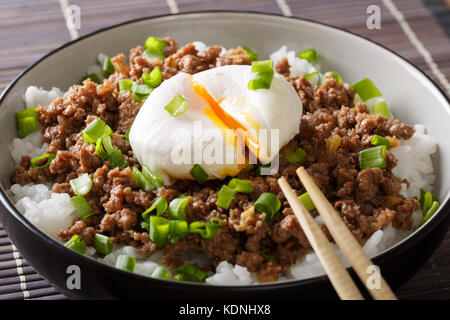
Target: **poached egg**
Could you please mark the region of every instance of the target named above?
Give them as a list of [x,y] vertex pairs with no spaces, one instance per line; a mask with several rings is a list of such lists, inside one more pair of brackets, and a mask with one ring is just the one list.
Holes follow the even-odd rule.
[[[251,66],[243,65],[230,65],[211,69],[192,75],[182,72],[165,81],[150,94],[138,113],[130,130],[129,139],[134,154],[142,166],[146,165],[156,174],[161,176],[167,185],[178,179],[195,179],[189,172],[195,164],[199,164],[208,175],[208,179],[223,179],[227,176],[236,176],[249,160],[249,154],[263,163],[271,162],[281,148],[291,140],[299,131],[300,120],[302,113],[302,103],[295,89],[280,75],[275,73],[269,89],[248,90],[247,86],[249,81],[255,78],[256,74],[251,72]],[[175,118],[164,108],[179,93],[189,104],[187,110]],[[250,152],[245,153],[244,142]]]

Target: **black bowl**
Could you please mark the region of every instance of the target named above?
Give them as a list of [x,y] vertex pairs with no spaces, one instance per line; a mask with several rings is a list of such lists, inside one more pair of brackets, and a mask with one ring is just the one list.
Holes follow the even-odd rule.
[[[148,31],[142,31],[142,26],[146,26],[145,30],[152,30],[153,35],[163,35],[168,31],[177,39],[187,37],[181,27],[191,24],[188,34],[197,36],[186,41],[203,40],[228,46],[240,44],[232,35],[239,31],[244,43],[261,52],[267,53],[279,47],[276,43],[269,49],[255,38],[255,31],[275,26],[285,33],[288,28],[302,30],[297,40],[287,34],[272,42],[292,45],[295,41],[313,43],[315,48],[327,48],[330,44],[321,44],[321,37],[311,37],[317,30],[329,32],[338,41],[347,41],[362,49],[375,50],[399,65],[393,76],[415,78],[410,80],[422,87],[429,100],[432,96],[440,103],[436,106],[448,123],[450,119],[448,112],[449,101],[433,82],[408,62],[386,49],[365,39],[336,28],[305,20],[257,13],[217,12],[202,12],[140,19],[103,29],[71,42],[51,52],[30,66],[9,85],[0,98],[0,123],[4,124],[6,145],[15,135],[14,114],[20,107],[19,96],[28,85],[35,84],[46,86],[58,84],[67,86],[77,82],[83,73],[79,68],[93,63],[97,52],[101,50],[109,54],[121,52],[111,41],[119,35],[129,33],[129,37],[123,37],[122,49],[131,48],[143,41]],[[190,283],[154,279],[123,271],[106,265],[70,250],[50,238],[35,227],[17,211],[4,190],[9,188],[12,162],[6,152],[0,157],[2,184],[0,197],[4,207],[1,207],[1,220],[12,241],[31,266],[61,292],[71,298],[107,299],[111,298],[164,299],[215,299],[219,298],[236,299],[284,299],[288,297],[303,298],[338,298],[326,276],[297,281],[283,282],[253,286],[212,286]],[[387,281],[395,289],[405,283],[427,260],[445,236],[450,222],[448,194],[448,187],[441,177],[437,183],[440,190],[441,207],[431,220],[402,242],[373,259],[374,264],[378,265]],[[74,271],[69,266],[77,266],[81,276],[81,288],[73,288],[71,278]],[[444,128],[435,134],[442,137],[449,134],[441,119],[435,126]],[[444,168],[447,153],[440,150],[438,168]],[[351,71],[333,68],[346,78],[351,79],[356,77]],[[231,35],[222,34],[217,37],[217,30],[223,30],[226,25]],[[67,55],[73,57],[71,65],[61,63]],[[201,23],[209,23],[211,32],[205,31]],[[334,58],[340,54],[337,48],[329,54]],[[325,53],[325,64],[332,65],[332,58],[327,61]],[[47,68],[46,78],[42,78],[42,71]],[[399,110],[406,116],[406,121],[411,122],[405,111]],[[267,37],[270,32],[268,28],[263,34]],[[450,146],[444,145],[443,150],[450,150]],[[368,75],[372,72],[372,67],[368,66]],[[56,65],[56,68],[48,69],[49,65]],[[389,92],[389,88],[383,88],[383,92]],[[351,270],[352,276],[356,279],[355,273]],[[423,124],[428,119],[420,119]],[[395,97],[395,91],[389,95]],[[371,60],[377,59],[367,56]]]

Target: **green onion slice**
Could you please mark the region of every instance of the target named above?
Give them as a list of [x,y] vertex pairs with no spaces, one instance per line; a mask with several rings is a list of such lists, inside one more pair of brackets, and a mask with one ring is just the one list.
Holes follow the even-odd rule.
[[372,81],[368,78],[365,78],[361,80],[350,85],[358,94],[360,97],[364,102],[370,99],[381,96],[383,95],[381,93]]
[[318,86],[322,85],[324,79],[323,75],[318,72],[312,72],[314,73],[307,74],[305,77],[305,79],[310,82],[311,82],[310,80],[316,77],[317,77],[317,81],[316,85]]
[[126,167],[128,166],[128,162],[123,159],[121,150],[119,149],[115,149],[113,153],[109,156],[108,160],[110,163],[110,168],[112,169],[117,167],[118,168],[121,170]]
[[308,193],[309,192],[306,192],[304,193],[298,197],[301,201],[307,210],[310,211],[316,208],[315,207],[315,206]]
[[202,169],[200,165],[196,164],[195,164],[189,172],[194,179],[199,183],[202,184],[207,181],[208,177],[208,174]]
[[183,197],[185,198],[177,198],[172,200],[169,205],[168,210],[168,217],[172,219],[181,220],[185,221],[186,219],[186,208],[189,203],[190,199],[187,197]]
[[153,272],[151,276],[151,277],[155,278],[166,279],[170,278],[171,274],[168,270],[163,267],[159,265],[158,265],[154,271]]
[[162,52],[167,45],[166,41],[163,39],[150,36],[150,37],[147,38],[144,45],[146,49],[151,49],[155,50],[160,51]]
[[189,103],[179,94],[178,94],[164,107],[172,116],[176,117],[181,115],[188,109]]
[[108,78],[111,74],[115,73],[115,69],[113,64],[112,63],[110,58],[108,57],[106,57],[103,62],[102,69],[102,73],[105,78]]
[[439,204],[438,201],[433,201],[430,207],[422,219],[421,224],[423,224],[430,219],[437,210],[439,208]]
[[111,253],[113,248],[113,244],[111,238],[107,236],[97,233],[95,235],[94,242],[94,246],[97,252],[101,253],[106,255]]
[[336,83],[338,83],[342,82],[342,77],[341,79],[340,75],[335,72],[331,71],[324,73],[324,76],[329,76],[333,77],[336,81]]
[[430,192],[426,191],[425,189],[421,188],[420,191],[420,201],[419,199],[421,210],[422,208],[423,215],[425,216],[428,211],[432,205],[432,204],[434,201],[438,201],[438,199],[435,195]]
[[149,217],[152,212],[156,209],[156,216],[160,216],[167,210],[168,206],[167,200],[165,198],[159,197],[153,203],[143,214],[142,212],[142,217],[145,221],[149,221]]
[[145,84],[140,84],[136,82],[133,82],[132,87],[132,92],[141,95],[146,95],[148,96],[153,90],[153,89]]
[[133,98],[135,102],[137,102],[142,103],[148,96],[148,94],[139,94],[135,92],[133,94]]
[[386,149],[390,149],[390,145],[389,141],[385,138],[379,135],[375,134],[372,136],[371,143],[372,145],[377,146],[385,145],[388,148]]
[[263,253],[262,256],[265,262],[266,261],[270,261],[275,259],[275,256],[272,254],[267,254]]
[[130,79],[121,79],[123,80],[119,80],[119,91],[121,91],[125,90],[131,92],[133,84],[133,81]]
[[33,107],[17,112],[16,114],[16,118],[17,124],[19,131],[20,138],[24,138],[25,137],[29,134],[37,130],[38,116],[38,114],[35,107]]
[[72,236],[64,245],[70,249],[80,253],[83,254],[86,252],[86,245],[84,241],[82,240],[81,239],[78,234],[76,234]]
[[187,236],[188,232],[188,224],[186,221],[178,220],[170,220],[169,223],[169,229],[170,241],[171,243],[175,243],[179,240],[183,239]]
[[100,118],[96,118],[95,120],[90,123],[89,124],[82,132],[82,136],[84,141],[91,144],[96,143],[96,141],[104,135],[109,135],[113,133],[112,129],[102,120]]
[[311,49],[307,49],[307,50],[300,52],[298,55],[299,58],[305,59],[309,62],[313,62],[318,60],[318,55],[316,51],[317,50]]
[[[52,161],[52,160],[56,158],[56,155],[52,154],[44,154],[44,155],[37,157],[31,159],[30,162],[31,166],[37,169],[40,169],[49,167]],[[47,160],[43,165],[39,165],[43,160]]]
[[192,222],[189,226],[189,232],[191,233],[195,233],[200,234],[202,238],[207,239],[211,239],[216,237],[218,233],[218,230],[222,225],[218,223],[210,222],[207,223],[199,221],[194,221],[196,222]]
[[148,86],[154,88],[158,86],[162,81],[162,73],[159,67],[156,66],[149,74],[145,73],[142,74],[143,82]]
[[266,213],[266,221],[271,221],[277,211],[281,208],[281,203],[279,199],[275,194],[266,192],[261,194],[259,198],[255,201],[254,205],[256,210],[260,213]]
[[79,215],[84,220],[90,216],[95,214],[95,212],[87,200],[81,195],[77,196],[75,196],[70,199],[70,201]]
[[176,270],[177,273],[182,274],[184,275],[186,280],[189,281],[204,282],[205,280],[208,276],[208,274],[202,271],[191,264],[184,264]]
[[81,194],[81,196],[86,194],[91,190],[93,183],[88,173],[85,173],[75,179],[70,180],[70,184],[73,191],[75,195],[80,196]]
[[162,246],[166,244],[168,240],[170,226],[169,224],[169,220],[166,219],[162,217],[156,216],[150,216],[149,223],[149,234],[151,241],[159,246]]
[[89,79],[94,82],[98,84],[100,84],[100,79],[96,73],[89,73],[91,74],[87,74],[82,77],[80,82],[81,86],[85,80]]
[[273,70],[271,71],[262,73],[258,73],[255,79],[250,80],[248,84],[248,89],[252,90],[263,89],[270,89],[272,80],[273,78],[274,72]]
[[244,193],[250,193],[254,191],[253,185],[251,180],[246,180],[234,178],[233,179],[232,178],[228,184],[228,188],[229,187],[237,192]]
[[144,176],[154,187],[156,189],[163,186],[164,184],[163,178],[155,174],[145,165],[144,164],[142,171],[142,173]]
[[120,269],[128,271],[133,272],[135,267],[136,263],[135,259],[127,255],[120,255],[117,259],[115,267]]
[[216,203],[217,206],[227,210],[236,193],[237,192],[233,189],[225,185],[223,185],[219,193]]
[[132,128],[128,128],[125,134],[125,138],[127,142],[128,141],[129,143],[129,139],[130,129]]
[[367,168],[386,168],[386,145],[383,145],[371,148],[360,151],[359,155],[359,159],[360,169],[363,170]]
[[153,49],[147,49],[142,55],[144,58],[150,61],[157,59],[163,62],[165,58],[164,54],[160,51]]
[[249,48],[245,46],[242,46],[242,49],[247,52],[248,55],[250,60],[252,61],[256,61],[258,58],[258,54],[254,52],[254,51]]
[[296,149],[296,151],[289,154],[283,155],[282,156],[286,158],[290,164],[300,164],[304,163],[307,159],[307,153],[300,147]]
[[256,73],[262,73],[269,72],[273,71],[272,65],[272,61],[270,60],[264,60],[262,61],[253,61],[252,63],[251,72]]
[[95,149],[98,157],[103,160],[108,160],[111,155],[113,154],[114,150],[110,136],[107,134],[105,134],[97,140]]
[[382,115],[384,117],[392,119],[392,115],[390,113],[387,103],[384,101],[377,101],[379,102],[375,102],[371,107],[373,113]]
[[145,191],[147,192],[156,190],[156,189],[151,182],[146,179],[142,173],[137,167],[133,167],[132,172],[132,176],[136,181],[137,184],[140,189]]

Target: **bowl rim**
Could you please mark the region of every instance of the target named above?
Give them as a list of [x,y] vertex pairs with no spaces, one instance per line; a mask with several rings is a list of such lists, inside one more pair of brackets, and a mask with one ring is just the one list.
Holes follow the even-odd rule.
[[[211,285],[204,283],[184,282],[153,278],[119,269],[73,251],[53,239],[40,230],[21,214],[10,200],[2,185],[0,191],[0,200],[5,208],[12,217],[21,223],[36,236],[61,253],[75,255],[85,263],[92,263],[99,268],[105,268],[110,272],[117,273],[118,275],[131,277],[139,281],[147,281],[149,285],[153,282],[165,285],[169,284],[174,287],[193,288],[210,288],[214,290],[229,292],[239,289],[245,291],[264,291],[270,289],[288,288],[328,281],[327,274],[299,280],[292,279],[275,282],[252,285]],[[148,16],[132,19],[119,23],[97,29],[78,38],[67,42],[45,54],[27,67],[13,79],[0,95],[0,108],[8,95],[20,79],[40,63],[63,49],[88,38],[106,31],[142,21],[175,16],[183,17],[196,14],[203,15],[225,14],[238,15],[268,16],[281,19],[300,21],[327,27],[363,40],[367,41],[380,47],[392,54],[407,64],[431,82],[432,86],[440,93],[450,107],[450,99],[439,85],[432,78],[410,61],[392,50],[373,40],[346,29],[311,19],[292,16],[286,16],[276,13],[270,13],[248,10],[204,10],[202,11],[187,11],[174,14],[169,13],[153,16]],[[389,255],[397,255],[422,239],[433,229],[445,219],[450,210],[450,198],[448,197],[429,221],[404,239],[371,259],[375,263]],[[348,270],[353,269],[348,266]]]

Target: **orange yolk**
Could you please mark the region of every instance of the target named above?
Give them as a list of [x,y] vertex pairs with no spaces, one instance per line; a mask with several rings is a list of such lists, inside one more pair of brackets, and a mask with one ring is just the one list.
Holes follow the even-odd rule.
[[[256,155],[258,155],[259,146],[258,141],[251,136],[247,130],[243,125],[228,114],[214,99],[209,93],[204,86],[195,81],[192,81],[191,84],[194,91],[200,96],[206,100],[212,111],[205,109],[205,114],[212,120],[217,123],[218,118],[222,124],[219,123],[219,126],[234,130],[239,138],[237,140],[237,147],[239,151],[243,150],[241,142],[245,139],[245,143],[252,152]],[[238,152],[238,159],[239,169],[242,169],[246,161],[241,157],[244,157],[244,152]]]

